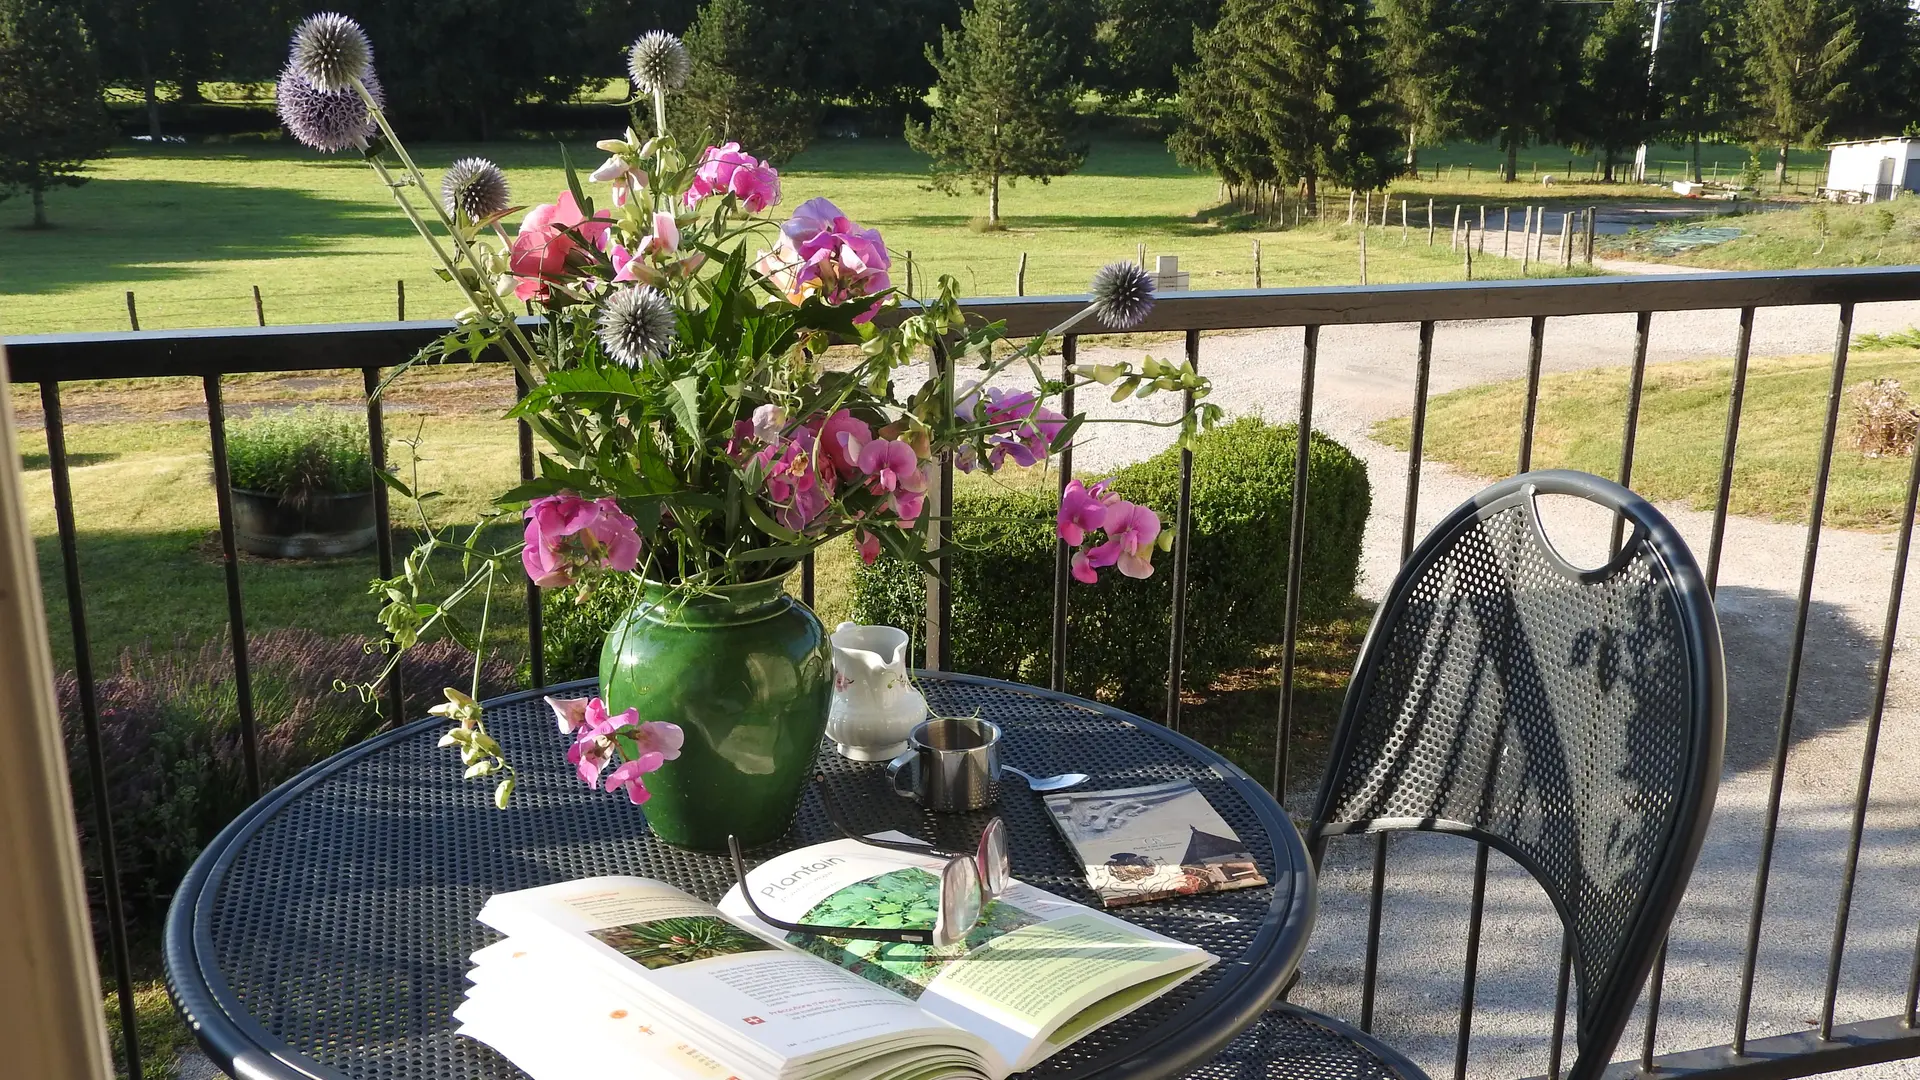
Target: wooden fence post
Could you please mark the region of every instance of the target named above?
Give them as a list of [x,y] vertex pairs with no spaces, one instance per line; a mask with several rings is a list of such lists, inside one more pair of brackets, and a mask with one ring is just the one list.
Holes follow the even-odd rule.
[[1506,258],[1510,257],[1510,207],[1502,207],[1502,229],[1503,237],[1501,249],[1501,257]]
[[1350,225],[1354,223],[1355,209],[1356,201],[1355,196],[1355,192],[1350,189],[1349,194],[1349,204],[1347,212],[1346,224]]
[[1430,197],[1427,209],[1427,241],[1430,248],[1434,245],[1435,230],[1434,207],[1434,199]]
[[1485,247],[1486,217],[1486,208],[1485,204],[1481,204],[1479,208],[1478,224],[1479,236],[1480,250],[1484,255]]
[[1560,262],[1563,267],[1570,267],[1572,263],[1572,238],[1570,214],[1563,210],[1561,223],[1560,256]]
[[1526,209],[1525,220],[1523,224],[1522,263],[1523,276],[1527,275],[1531,264],[1532,238],[1534,207],[1530,204]]
[[257,324],[262,327],[266,326],[261,290],[257,284],[252,286],[252,292],[254,304],[256,311]]
[[1593,247],[1595,232],[1595,218],[1597,211],[1597,207],[1591,207],[1587,208],[1585,223],[1585,242],[1584,247],[1585,261],[1588,266],[1592,265],[1594,256]]
[[1258,289],[1263,287],[1262,280],[1262,264],[1261,241],[1256,237],[1252,242],[1252,247],[1254,278],[1254,287]]
[[1464,251],[1465,280],[1473,281],[1473,224],[1470,220],[1466,226],[1466,233],[1465,242],[1462,246]]
[[1029,253],[1022,251],[1016,274],[1015,289],[1016,296],[1024,296],[1024,285]]
[[1456,204],[1454,210],[1450,236],[1451,249],[1457,252],[1460,241],[1461,210],[1461,204]]
[[1402,198],[1401,203],[1402,235],[1402,240],[1403,246],[1408,240],[1409,229],[1408,222],[1408,200]]
[[404,279],[396,279],[396,320],[402,322],[406,321],[406,301]]
[[1366,230],[1362,229],[1359,235],[1359,255],[1360,285],[1368,285]]
[[128,290],[125,294],[127,310],[132,330],[136,331],[140,330],[134,291]]

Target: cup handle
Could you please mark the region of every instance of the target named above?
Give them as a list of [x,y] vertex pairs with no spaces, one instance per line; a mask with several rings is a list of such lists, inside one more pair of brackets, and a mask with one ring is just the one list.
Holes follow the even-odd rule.
[[[893,758],[887,765],[886,769],[894,794],[907,798],[916,798],[917,794],[913,789],[917,785],[918,757],[917,751],[910,749]],[[901,783],[903,774],[908,776],[907,787],[903,789]]]

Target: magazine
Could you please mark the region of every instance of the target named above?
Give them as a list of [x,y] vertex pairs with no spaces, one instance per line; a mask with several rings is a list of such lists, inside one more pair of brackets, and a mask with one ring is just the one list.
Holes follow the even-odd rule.
[[[1205,951],[1014,881],[964,942],[948,948],[789,934],[756,920],[734,887],[716,908],[661,882],[637,877],[601,877],[496,895],[482,908],[479,919],[508,938],[474,954],[473,985],[456,1016],[462,1032],[489,1044],[538,1080],[606,1073],[691,1080],[929,1080],[947,1076],[997,1080],[1038,1063],[1075,1039],[1148,1003],[1216,961]],[[757,902],[773,919],[829,925],[930,926],[942,859],[842,840],[781,855],[752,870]]]
[[1181,781],[1109,791],[1051,794],[1043,798],[1056,827],[1079,854],[1091,888],[1108,908],[1184,895],[1194,895],[1268,884],[1244,844],[1190,781]]

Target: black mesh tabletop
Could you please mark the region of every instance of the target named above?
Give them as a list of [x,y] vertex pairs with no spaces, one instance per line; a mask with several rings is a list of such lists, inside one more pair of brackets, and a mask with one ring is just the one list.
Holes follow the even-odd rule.
[[[680,851],[657,842],[626,798],[581,786],[562,756],[566,743],[540,695],[591,692],[591,681],[490,702],[487,723],[521,771],[512,809],[494,810],[488,783],[459,779],[455,751],[435,747],[447,723],[433,718],[397,729],[318,764],[263,798],[217,836],[183,881],[168,915],[164,954],[170,993],[212,1059],[236,1077],[338,1080],[513,1080],[524,1075],[482,1043],[454,1035],[451,1014],[462,1000],[469,954],[499,937],[474,917],[492,894],[589,876],[620,874],[654,877],[715,902],[733,882],[726,859]],[[1223,961],[1156,1003],[1082,1039],[1033,1071],[1035,1077],[1163,1077],[1201,1062],[1259,1015],[1295,970],[1312,921],[1315,888],[1299,833],[1263,788],[1220,756],[1158,725],[1079,698],[968,676],[922,673],[932,708],[946,715],[980,713],[1004,728],[1007,762],[1037,774],[1076,770],[1091,774],[1087,791],[1189,778],[1245,841],[1272,886],[1115,909],[1120,917],[1210,950]],[[935,815],[890,792],[883,766],[846,762],[825,743],[819,759],[851,824],[867,832],[893,828],[949,846],[967,842],[994,812],[1007,822],[1016,877],[1088,905],[1098,905],[1038,796],[1010,777],[997,808],[975,815]],[[811,790],[786,838],[756,855],[839,837]]]

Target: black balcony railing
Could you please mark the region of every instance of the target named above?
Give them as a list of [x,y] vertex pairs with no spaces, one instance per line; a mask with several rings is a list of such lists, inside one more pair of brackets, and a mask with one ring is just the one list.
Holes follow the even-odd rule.
[[[1400,553],[1403,560],[1414,545],[1434,337],[1438,323],[1498,319],[1529,319],[1524,416],[1513,447],[1516,472],[1531,468],[1546,323],[1553,317],[1612,314],[1636,315],[1618,480],[1631,485],[1651,322],[1658,312],[1737,310],[1733,368],[1706,564],[1710,589],[1718,584],[1756,308],[1838,305],[1821,451],[1812,490],[1782,702],[1770,762],[1770,784],[1740,970],[1720,973],[1737,984],[1738,1002],[1726,1044],[1655,1056],[1666,960],[1664,948],[1646,989],[1645,1026],[1638,1059],[1615,1065],[1615,1075],[1712,1074],[1778,1080],[1920,1055],[1920,1033],[1914,1026],[1920,983],[1920,940],[1899,1015],[1850,1024],[1834,1022],[1895,642],[1920,477],[1919,453],[1907,485],[1855,791],[1819,1018],[1809,1030],[1750,1040],[1748,1030],[1790,747],[1855,307],[1865,303],[1920,300],[1920,267],[1172,294],[1162,298],[1140,332],[1183,332],[1186,358],[1201,363],[1203,331],[1298,327],[1303,335],[1298,427],[1311,431],[1321,327],[1363,324],[1418,324],[1417,350],[1410,356],[1414,393]],[[247,662],[247,636],[224,451],[223,375],[341,369],[343,357],[363,373],[374,464],[384,467],[383,404],[370,395],[384,369],[406,360],[447,328],[442,323],[403,323],[18,336],[5,342],[12,381],[40,387],[85,746],[94,799],[89,836],[98,849],[108,943],[131,1077],[140,1080],[142,1067],[134,1024],[134,992],[98,715],[61,405],[62,382],[182,376],[202,379],[209,425],[245,770],[252,794],[259,794],[260,769]],[[1307,519],[1308,439],[1300,438],[1295,467],[1280,692],[1270,783],[1277,793],[1288,790],[1302,555]],[[1180,726],[1192,457],[1183,454],[1170,572],[1174,583],[1166,681],[1165,722]],[[1475,861],[1453,1076],[1467,1074],[1488,868],[1484,845]],[[1373,849],[1359,1023],[1370,1031],[1374,1023],[1388,845],[1382,835]],[[1039,333],[1080,309],[1079,297],[973,300],[970,312],[1006,322],[1015,337]],[[926,666],[950,667],[951,592],[936,579],[928,586]],[[1051,684],[1063,690],[1069,553],[1061,544],[1056,557]],[[539,591],[530,586],[526,598],[533,683],[545,684]],[[393,574],[392,527],[384,489],[376,486],[380,573]],[[1547,1075],[1559,1077],[1568,988],[1563,962]],[[945,508],[953,505],[951,464],[943,469],[933,503],[936,554],[946,539]],[[522,475],[533,474],[533,437],[523,422],[519,444]],[[386,704],[391,722],[401,721],[401,687],[392,684]],[[1058,461],[1061,486],[1074,475],[1071,450]],[[1078,341],[1064,340],[1061,366],[1073,365]],[[812,561],[802,571],[803,599],[812,601]]]

